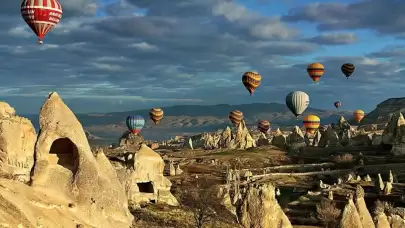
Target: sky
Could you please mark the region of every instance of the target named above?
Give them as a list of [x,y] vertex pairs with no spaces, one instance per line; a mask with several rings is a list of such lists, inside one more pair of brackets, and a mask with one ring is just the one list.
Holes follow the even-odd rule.
[[[16,108],[17,112],[26,114],[37,113],[49,92],[57,91],[73,111],[82,113],[91,112],[114,112],[186,104],[198,105],[285,102],[285,97],[290,91],[298,90],[306,92],[310,97],[310,108],[333,109],[333,101],[340,100],[344,110],[364,109],[367,113],[387,98],[405,96],[405,59],[405,0],[365,0],[361,1],[337,0],[312,1],[308,0],[102,0],[59,0],[63,8],[63,19],[44,39],[45,44],[38,46],[36,37],[20,16],[20,1],[2,0],[0,11],[0,98]],[[245,71],[258,71],[262,77],[262,83],[252,97],[243,86],[240,78]],[[319,84],[314,84],[307,74],[306,67],[313,62],[321,62],[325,67],[325,72]],[[348,81],[340,71],[341,65],[348,62],[356,65],[356,71]]]

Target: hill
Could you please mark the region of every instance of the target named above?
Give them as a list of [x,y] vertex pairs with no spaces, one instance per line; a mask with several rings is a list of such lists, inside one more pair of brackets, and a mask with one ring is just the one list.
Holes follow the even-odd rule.
[[[211,131],[231,125],[228,119],[229,112],[236,109],[242,111],[248,125],[255,125],[259,119],[265,119],[271,121],[272,127],[283,126],[301,125],[301,120],[297,121],[295,117],[284,104],[272,103],[254,103],[252,104],[231,105],[223,104],[205,106],[195,105],[179,105],[164,108],[165,116],[159,125],[155,125],[148,119],[143,133],[145,137],[156,139],[162,139],[162,135],[170,136],[188,133],[190,134],[207,131]],[[85,129],[95,135],[106,138],[116,138],[126,129],[125,124],[125,118],[129,115],[135,114],[148,117],[149,109],[141,110],[123,112],[101,113],[77,114],[76,115]],[[337,111],[308,108],[304,114],[314,114],[320,116],[322,124],[328,124],[336,121],[339,116],[343,116],[351,118],[352,113],[347,111]],[[31,120],[38,129],[38,115],[24,115]]]
[[401,98],[390,98],[384,101],[377,105],[376,109],[375,109],[366,115],[362,122],[362,124],[382,123],[387,122],[388,122],[391,115],[398,112],[404,113],[405,111],[405,97]]

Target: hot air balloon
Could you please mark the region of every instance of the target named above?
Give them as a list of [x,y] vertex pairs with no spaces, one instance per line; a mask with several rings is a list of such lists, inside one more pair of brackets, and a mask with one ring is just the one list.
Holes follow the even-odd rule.
[[297,118],[306,110],[309,105],[309,97],[305,92],[299,91],[295,91],[290,93],[286,96],[286,105]]
[[358,123],[360,123],[362,119],[363,119],[365,115],[364,111],[360,110],[356,110],[355,112],[354,110],[353,117],[354,115],[354,120]]
[[303,124],[306,129],[306,132],[312,134],[314,134],[319,127],[320,125],[320,118],[318,116],[314,115],[307,115],[303,120]]
[[59,23],[59,22],[62,17],[62,7],[58,0],[23,0],[21,4],[21,14],[24,20],[32,30],[38,37],[40,44],[43,44],[43,39],[46,35],[55,25]]
[[341,68],[342,73],[343,73],[346,77],[348,80],[350,76],[354,73],[355,69],[355,65],[351,63],[346,63],[342,65]]
[[309,65],[308,64],[307,71],[308,75],[311,77],[315,84],[316,83],[320,80],[320,79],[324,73],[324,68],[323,64],[319,63],[313,63]]
[[229,117],[230,121],[236,126],[238,126],[242,120],[243,118],[243,114],[242,112],[238,110],[233,110],[235,111],[230,112]]
[[126,124],[128,128],[133,134],[137,134],[141,131],[145,124],[145,119],[141,116],[128,116],[126,119]]
[[334,105],[336,108],[337,109],[339,109],[341,107],[342,103],[340,101],[336,101],[335,100]]
[[270,128],[270,122],[266,120],[261,120],[260,122],[259,120],[257,127],[259,130],[260,131],[263,133],[267,133]]
[[149,116],[152,121],[156,124],[158,124],[162,119],[164,115],[164,113],[162,109],[160,108],[152,108],[149,113]]
[[249,92],[251,96],[257,88],[258,88],[261,83],[261,76],[256,72],[245,72],[242,77],[242,82],[243,84]]

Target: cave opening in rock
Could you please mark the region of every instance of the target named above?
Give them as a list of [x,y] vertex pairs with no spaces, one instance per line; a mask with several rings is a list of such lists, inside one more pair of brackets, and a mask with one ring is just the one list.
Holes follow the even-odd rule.
[[138,189],[139,187],[139,192],[144,193],[154,193],[154,188],[152,182],[144,182],[142,183],[137,183]]
[[59,138],[53,142],[49,153],[51,158],[51,156],[56,156],[57,162],[56,160],[56,164],[61,166],[69,170],[70,170],[74,175],[77,170],[78,166],[78,150],[76,146],[70,139],[66,138]]

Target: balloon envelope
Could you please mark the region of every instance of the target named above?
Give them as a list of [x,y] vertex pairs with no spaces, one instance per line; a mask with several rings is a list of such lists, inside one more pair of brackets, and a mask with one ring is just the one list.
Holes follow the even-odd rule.
[[262,120],[258,122],[258,126],[257,127],[259,130],[260,131],[263,133],[267,133],[269,131],[270,127],[270,122],[266,120]]
[[242,120],[243,118],[243,113],[241,111],[237,110],[232,110],[234,111],[230,112],[229,117],[230,121],[236,126],[238,126]]
[[303,123],[304,127],[306,128],[306,132],[313,134],[314,134],[319,127],[320,125],[320,118],[318,116],[314,115],[309,115],[305,117],[304,116]]
[[364,111],[360,110],[356,110],[355,112],[354,110],[353,117],[354,115],[354,120],[358,123],[360,123],[362,119],[363,119],[365,115]]
[[133,134],[137,134],[141,131],[145,124],[145,119],[141,116],[128,116],[126,119],[126,124],[128,128]]
[[286,104],[287,106],[293,114],[297,117],[303,113],[307,108],[309,105],[309,101],[310,103],[309,97],[305,92],[299,91],[293,91],[286,96]]
[[249,91],[250,95],[252,95],[256,89],[260,86],[261,82],[261,75],[256,72],[245,72],[242,77],[242,82],[246,89]]
[[355,69],[355,65],[351,63],[346,63],[342,65],[341,68],[342,73],[347,77],[347,79],[354,73]]
[[155,123],[153,124],[158,124],[163,118],[164,114],[163,110],[160,108],[152,108],[149,113],[149,114],[150,119]]
[[59,23],[59,22],[62,17],[62,7],[58,0],[23,0],[21,4],[21,14],[24,20],[36,35],[38,36],[40,43],[42,43],[42,40],[49,31],[51,31],[54,26]]
[[341,107],[342,103],[340,101],[336,101],[335,100],[334,105],[337,109]]
[[317,83],[323,75],[325,69],[323,64],[319,63],[313,63],[308,65],[307,70],[308,75],[311,77],[315,84],[316,83]]

